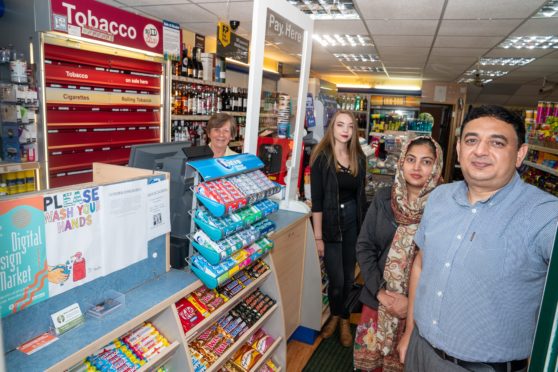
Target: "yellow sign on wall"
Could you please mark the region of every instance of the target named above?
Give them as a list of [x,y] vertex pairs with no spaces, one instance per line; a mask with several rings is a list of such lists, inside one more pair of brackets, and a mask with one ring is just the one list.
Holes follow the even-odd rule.
[[231,41],[231,31],[230,26],[222,22],[218,22],[218,38],[221,44],[225,47],[229,45]]

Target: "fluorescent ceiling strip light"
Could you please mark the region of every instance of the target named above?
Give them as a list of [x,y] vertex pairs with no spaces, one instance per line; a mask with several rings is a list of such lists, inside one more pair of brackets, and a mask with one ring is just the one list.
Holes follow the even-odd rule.
[[522,36],[510,37],[503,42],[498,46],[507,49],[511,48],[518,49],[539,49],[558,48],[558,36],[552,35],[547,35],[543,36]]
[[481,66],[523,66],[528,64],[535,60],[535,58],[527,58],[505,57],[500,58],[481,58],[479,62]]

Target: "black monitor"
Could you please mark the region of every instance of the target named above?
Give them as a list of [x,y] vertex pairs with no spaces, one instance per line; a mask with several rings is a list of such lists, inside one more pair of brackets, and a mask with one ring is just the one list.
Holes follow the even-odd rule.
[[188,245],[187,236],[190,232],[191,219],[189,213],[192,206],[192,193],[191,188],[194,182],[194,172],[192,168],[186,165],[187,161],[213,157],[213,153],[208,146],[201,146],[191,147],[191,142],[174,142],[170,143],[161,143],[132,146],[128,166],[152,170],[162,171],[170,173],[170,208],[171,230],[171,242],[170,263],[173,268],[184,268],[187,259]]
[[128,165],[138,168],[153,170],[161,170],[163,165],[163,160],[176,154],[182,151],[183,148],[191,147],[191,143],[187,141],[182,142],[156,143],[137,145],[132,145]]

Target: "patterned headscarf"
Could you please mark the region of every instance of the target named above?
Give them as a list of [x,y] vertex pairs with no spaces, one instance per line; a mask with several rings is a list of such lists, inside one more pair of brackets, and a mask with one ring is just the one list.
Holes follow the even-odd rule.
[[[412,264],[416,253],[416,247],[413,240],[422,216],[429,194],[442,180],[443,156],[441,146],[429,136],[420,136],[411,139],[403,149],[398,163],[394,183],[392,188],[391,205],[398,226],[389,251],[384,270],[384,278],[387,290],[407,295]],[[420,191],[417,199],[409,203],[407,187],[403,172],[403,167],[408,149],[413,143],[422,138],[430,140],[434,145],[436,149],[435,159],[431,175]],[[384,306],[380,304],[378,311],[378,324],[377,337],[379,349],[382,355],[386,356],[395,351],[398,342],[404,330],[404,322],[387,312]],[[399,369],[387,366],[383,371]]]

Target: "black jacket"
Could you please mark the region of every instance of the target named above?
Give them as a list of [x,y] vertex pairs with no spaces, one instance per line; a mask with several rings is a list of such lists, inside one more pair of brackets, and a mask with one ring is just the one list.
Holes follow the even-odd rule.
[[[327,163],[325,155],[321,154],[315,160],[311,168],[311,182],[312,212],[322,212],[322,239],[326,242],[337,242],[341,241],[341,234],[339,204],[339,193],[336,169]],[[366,205],[365,193],[364,192],[366,167],[364,158],[359,160],[359,171],[357,175],[358,187],[356,198],[357,208],[357,219],[359,228],[362,223]]]
[[361,302],[372,308],[377,309],[379,304],[376,295],[383,282],[383,274],[388,252],[397,228],[397,226],[391,205],[391,188],[383,188],[378,190],[367,212],[357,241],[356,250],[357,258],[365,284],[362,290],[360,297]]

